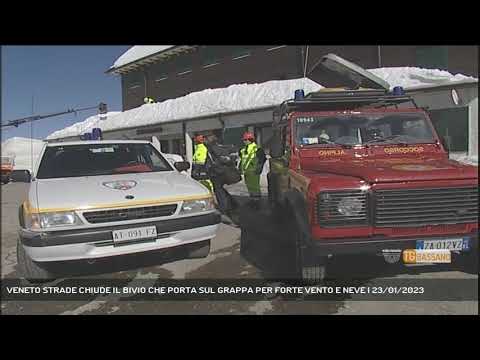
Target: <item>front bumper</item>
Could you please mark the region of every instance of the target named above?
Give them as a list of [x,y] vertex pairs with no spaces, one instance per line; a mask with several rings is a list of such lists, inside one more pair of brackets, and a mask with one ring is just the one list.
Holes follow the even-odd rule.
[[[110,227],[104,227],[92,229],[72,230],[49,232],[34,232],[23,229],[19,232],[21,242],[28,256],[34,261],[45,262],[76,260],[86,260],[169,248],[198,242],[214,238],[221,220],[220,213],[211,213],[204,215],[200,215],[154,222],[147,222],[140,224],[133,224]],[[114,244],[111,231],[131,228],[140,226],[157,226],[157,238],[125,244]]]
[[373,238],[339,239],[330,239],[314,240],[310,241],[308,247],[312,249],[312,253],[318,256],[337,255],[366,254],[372,254],[382,252],[382,250],[397,250],[416,249],[416,240],[443,239],[463,238],[468,237],[470,240],[470,251],[478,251],[478,232],[458,235],[438,236],[420,236],[404,238],[389,238],[377,237]]

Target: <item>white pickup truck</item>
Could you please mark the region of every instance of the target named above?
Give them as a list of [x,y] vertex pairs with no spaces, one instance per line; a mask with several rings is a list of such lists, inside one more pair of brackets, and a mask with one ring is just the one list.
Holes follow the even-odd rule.
[[46,144],[33,175],[25,171],[25,181],[30,182],[27,201],[20,206],[19,217],[20,226],[17,253],[18,264],[23,275],[28,280],[53,278],[54,274],[48,269],[48,262],[67,262],[73,260],[91,260],[121,255],[146,252],[181,246],[186,247],[186,258],[206,257],[210,250],[210,240],[215,237],[220,221],[220,215],[215,209],[212,197],[208,190],[196,181],[180,173],[190,167],[189,162],[176,162],[173,167],[148,141],[110,141],[88,141],[53,143]]

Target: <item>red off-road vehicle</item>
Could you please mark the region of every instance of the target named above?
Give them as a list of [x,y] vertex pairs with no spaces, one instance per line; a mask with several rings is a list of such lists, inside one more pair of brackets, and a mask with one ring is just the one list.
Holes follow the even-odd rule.
[[306,280],[317,281],[324,279],[327,258],[339,254],[379,253],[385,250],[424,249],[449,249],[473,259],[478,256],[478,167],[466,165],[449,159],[448,152],[424,109],[418,108],[410,97],[401,92],[390,93],[388,84],[357,66],[334,55],[328,55],[322,59],[322,65],[357,83],[357,89],[336,91],[327,89],[283,103],[275,114],[273,123],[274,135],[271,146],[270,171],[268,175],[269,199],[275,213],[289,223],[290,239],[295,242],[296,274]]

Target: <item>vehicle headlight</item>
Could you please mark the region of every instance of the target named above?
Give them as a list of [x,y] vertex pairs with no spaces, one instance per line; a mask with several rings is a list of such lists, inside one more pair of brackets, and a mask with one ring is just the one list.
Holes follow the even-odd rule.
[[353,216],[357,215],[363,211],[363,202],[358,198],[344,198],[338,202],[338,212],[343,215],[348,216]]
[[180,214],[189,214],[207,211],[212,210],[216,207],[214,207],[213,198],[210,198],[212,197],[204,199],[198,200],[184,201],[182,207],[180,211]]
[[368,201],[367,197],[368,193],[365,189],[353,190],[345,190],[321,192],[318,196],[316,209],[318,222],[320,226],[329,227],[356,226],[364,226],[368,225]]
[[45,228],[45,229],[62,226],[66,226],[81,225],[83,224],[79,217],[72,211],[67,212],[63,212],[43,213],[38,214],[41,228]]

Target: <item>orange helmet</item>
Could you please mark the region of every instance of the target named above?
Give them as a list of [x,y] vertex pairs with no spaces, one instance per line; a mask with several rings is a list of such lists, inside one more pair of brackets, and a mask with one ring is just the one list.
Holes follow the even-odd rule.
[[195,141],[198,143],[203,143],[205,141],[205,137],[202,135],[198,135],[195,137]]
[[254,134],[251,132],[245,132],[242,137],[242,140],[245,141],[247,140],[254,141]]

